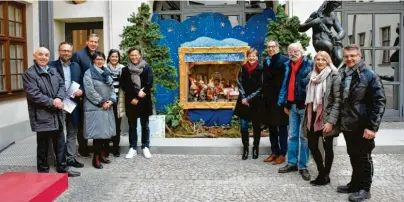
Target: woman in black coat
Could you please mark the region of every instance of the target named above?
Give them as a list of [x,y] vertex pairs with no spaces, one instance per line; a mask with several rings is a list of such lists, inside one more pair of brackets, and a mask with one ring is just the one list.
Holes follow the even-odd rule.
[[248,127],[249,129],[249,121],[252,121],[253,129],[254,140],[253,147],[253,159],[258,159],[259,149],[258,151],[261,134],[261,116],[259,116],[259,112],[263,110],[263,103],[261,91],[263,76],[263,71],[262,67],[258,64],[258,51],[252,48],[247,52],[248,62],[242,66],[238,76],[238,81],[239,95],[235,109],[235,115],[240,116],[241,126],[241,132],[243,147],[244,147],[243,152],[242,159],[245,160],[248,158],[249,136]]
[[149,120],[149,116],[152,115],[152,106],[151,91],[153,84],[153,75],[151,67],[141,58],[141,50],[137,48],[132,48],[128,50],[129,60],[128,65],[122,69],[121,81],[120,83],[125,95],[125,109],[129,124],[129,138],[130,148],[126,158],[133,158],[137,153],[136,149],[138,136],[137,131],[137,120],[139,117],[142,129],[142,145],[143,155],[147,158],[152,158],[149,149],[150,139]]
[[283,163],[285,160],[285,156],[287,152],[287,139],[288,137],[287,126],[289,122],[289,116],[284,112],[283,108],[277,105],[279,95],[284,78],[286,69],[284,63],[288,61],[289,59],[279,53],[279,44],[275,41],[269,41],[267,44],[267,51],[269,56],[264,59],[263,64],[264,77],[263,94],[265,105],[264,122],[269,128],[271,147],[272,154],[263,161],[266,162],[272,162],[274,165]]

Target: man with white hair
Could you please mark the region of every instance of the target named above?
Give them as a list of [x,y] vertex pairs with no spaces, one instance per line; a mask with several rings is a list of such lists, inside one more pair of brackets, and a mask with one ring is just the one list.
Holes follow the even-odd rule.
[[306,95],[306,87],[309,81],[306,77],[312,70],[313,64],[311,60],[303,56],[304,49],[300,43],[291,43],[288,48],[289,61],[285,63],[286,67],[285,78],[284,78],[281,90],[279,94],[278,105],[284,108],[285,113],[289,115],[289,126],[288,149],[287,157],[288,161],[287,165],[279,169],[279,173],[287,173],[300,170],[299,171],[304,180],[310,180],[310,174],[307,167],[309,156],[308,142],[301,132],[301,124],[304,116],[304,112]]
[[32,131],[37,133],[36,137],[37,141],[37,170],[41,173],[48,173],[50,169],[47,159],[49,145],[47,144],[52,140],[54,150],[55,150],[57,165],[56,171],[59,173],[67,173],[69,177],[81,176],[79,172],[71,171],[66,163],[65,152],[65,138],[63,130],[63,111],[64,105],[62,101],[66,96],[66,93],[64,81],[54,67],[50,69],[48,65],[50,53],[48,49],[44,47],[39,47],[34,53],[34,63],[23,75],[23,84],[27,99],[30,123]]

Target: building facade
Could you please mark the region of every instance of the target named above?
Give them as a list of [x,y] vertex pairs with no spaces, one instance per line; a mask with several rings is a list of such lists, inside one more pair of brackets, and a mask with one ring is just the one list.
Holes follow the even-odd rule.
[[[143,0],[131,1],[112,1],[0,1],[0,113],[0,150],[13,142],[31,135],[28,118],[26,99],[23,93],[21,75],[32,63],[32,53],[38,46],[47,46],[51,51],[53,59],[58,57],[58,44],[63,41],[69,41],[73,43],[75,52],[84,47],[87,35],[91,33],[97,33],[100,37],[99,50],[105,52],[112,48],[119,48],[121,34],[124,26],[128,25],[127,18],[134,12],[136,13],[141,3],[148,3],[154,12],[158,12],[165,19],[173,19],[181,22],[194,15],[204,12],[218,12],[228,16],[233,27],[237,25],[244,25],[253,14],[262,12],[266,8],[274,8],[279,4],[285,5],[287,13],[291,16],[297,16],[301,21],[305,21],[313,11],[317,10],[323,1],[319,0],[259,1],[168,1],[149,1]],[[404,71],[400,71],[403,67],[404,62],[400,59],[403,55],[403,30],[404,2],[395,0],[381,1],[343,1],[341,7],[335,11],[347,35],[343,41],[344,45],[351,43],[360,44],[363,48],[363,58],[370,67],[382,77],[388,99],[384,121],[404,121]],[[311,45],[306,52],[310,53],[316,53]],[[311,29],[306,32],[311,37]]]

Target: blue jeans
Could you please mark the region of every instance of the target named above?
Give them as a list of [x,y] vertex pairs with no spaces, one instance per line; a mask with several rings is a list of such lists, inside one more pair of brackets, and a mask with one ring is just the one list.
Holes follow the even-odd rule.
[[[249,130],[248,132],[249,126],[249,120],[245,119],[240,119],[241,125],[241,131],[242,142],[244,147],[248,147],[249,145]],[[260,140],[261,136],[261,128],[259,120],[254,120],[252,121],[253,129],[253,133],[254,139],[253,146],[258,148]]]
[[277,127],[270,127],[269,130],[270,135],[269,137],[271,145],[271,148],[272,154],[279,156],[279,155],[286,156],[287,150],[287,141],[288,137],[287,126],[279,126]]
[[304,109],[298,109],[295,104],[292,103],[289,117],[289,121],[290,125],[289,125],[288,150],[288,164],[292,166],[296,166],[297,165],[299,169],[307,169],[307,166],[309,158],[309,153],[308,142],[301,131],[301,125],[303,121],[304,115]]
[[[141,141],[142,143],[141,148],[143,149],[146,147],[150,148],[149,143],[150,145],[150,139],[149,120],[149,116],[143,116],[145,117],[140,117],[140,121],[142,129],[142,136]],[[137,125],[138,127],[137,121],[135,122],[129,122],[129,141],[130,147],[136,150],[138,137],[137,130]]]

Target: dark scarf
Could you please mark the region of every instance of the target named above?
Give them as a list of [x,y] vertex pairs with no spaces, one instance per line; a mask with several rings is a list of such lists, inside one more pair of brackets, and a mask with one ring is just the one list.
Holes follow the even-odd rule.
[[131,79],[136,89],[140,89],[141,87],[141,80],[140,75],[143,71],[147,63],[142,59],[141,59],[138,64],[133,64],[130,60],[128,63],[128,68],[130,72],[131,76]]
[[104,72],[100,73],[96,68],[100,68],[94,65],[90,67],[90,68],[92,79],[100,81],[108,85],[112,85],[113,80],[112,79],[110,75],[112,74],[104,67],[103,67],[100,69]]
[[250,76],[252,72],[254,70],[255,70],[259,63],[258,61],[255,63],[251,65],[248,61],[244,66],[244,68],[248,73]]

